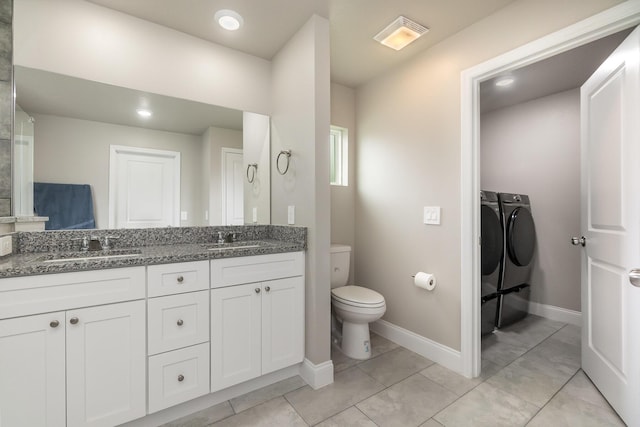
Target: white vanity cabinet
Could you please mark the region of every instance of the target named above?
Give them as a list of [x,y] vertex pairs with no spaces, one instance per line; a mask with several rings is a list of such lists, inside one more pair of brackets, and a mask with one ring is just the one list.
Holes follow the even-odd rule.
[[211,260],[211,391],[216,391],[301,362],[304,356],[304,253],[295,252],[235,258]]
[[[145,267],[118,269],[12,278],[0,280],[0,300],[11,310],[0,310],[0,425],[38,427],[112,426],[145,416]],[[99,305],[105,299],[109,304]]]
[[209,261],[204,261],[189,262],[148,266],[148,347],[148,394],[149,414],[209,393]]

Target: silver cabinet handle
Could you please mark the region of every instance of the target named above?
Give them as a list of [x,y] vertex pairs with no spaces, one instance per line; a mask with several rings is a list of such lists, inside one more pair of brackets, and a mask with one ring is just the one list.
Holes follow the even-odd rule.
[[640,287],[640,269],[635,268],[637,269],[631,269],[629,272],[629,280],[632,285],[636,287]]
[[180,326],[182,326],[184,322],[182,321],[184,320],[180,319],[177,321],[177,325]]
[[580,245],[584,247],[586,244],[586,238],[583,236],[579,237],[572,237],[571,240],[571,244],[575,246],[576,246]]
[[268,286],[266,286],[265,289],[266,292],[270,292],[270,287]]
[[69,321],[70,323],[74,325],[78,323],[79,319],[76,317],[72,317]]
[[51,328],[55,328],[59,326],[59,322],[58,320],[54,320],[50,322],[50,326]]
[[260,288],[255,288],[255,293],[258,294],[262,291],[261,290]]
[[182,382],[184,380],[184,376],[181,374],[180,374],[177,379],[178,379],[179,382]]
[[182,276],[178,276],[177,278],[177,282],[179,283],[183,283],[184,279],[184,277]]

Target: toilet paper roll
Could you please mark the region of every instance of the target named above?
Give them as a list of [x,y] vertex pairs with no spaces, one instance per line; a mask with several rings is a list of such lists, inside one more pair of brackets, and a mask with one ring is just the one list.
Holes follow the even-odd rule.
[[431,291],[435,288],[436,284],[436,277],[432,274],[427,273],[423,272],[419,272],[415,275],[414,282],[415,286]]

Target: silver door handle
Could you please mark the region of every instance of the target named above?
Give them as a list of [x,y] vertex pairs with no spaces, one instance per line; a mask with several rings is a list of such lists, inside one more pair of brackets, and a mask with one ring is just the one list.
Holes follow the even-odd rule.
[[629,272],[629,280],[632,285],[638,287],[640,287],[640,269],[631,269]]
[[576,246],[579,245],[583,246],[583,248],[586,244],[586,238],[583,236],[579,237],[572,237],[571,240],[571,244]]

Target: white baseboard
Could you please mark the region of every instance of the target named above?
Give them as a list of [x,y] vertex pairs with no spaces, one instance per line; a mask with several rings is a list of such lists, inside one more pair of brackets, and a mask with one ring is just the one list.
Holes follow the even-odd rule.
[[548,319],[578,326],[582,326],[582,316],[581,312],[567,309],[550,305],[542,304],[530,301],[529,304],[529,313],[543,317]]
[[369,325],[370,329],[381,336],[394,342],[457,373],[462,373],[462,361],[460,352],[405,329],[383,320],[379,320]]
[[326,361],[318,365],[313,364],[312,362],[305,358],[301,365],[299,374],[306,383],[314,389],[318,389],[327,385],[333,383],[333,377],[334,369],[332,360]]

